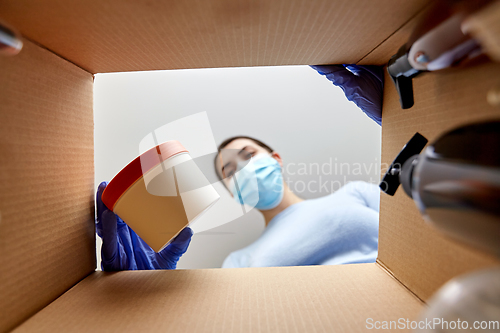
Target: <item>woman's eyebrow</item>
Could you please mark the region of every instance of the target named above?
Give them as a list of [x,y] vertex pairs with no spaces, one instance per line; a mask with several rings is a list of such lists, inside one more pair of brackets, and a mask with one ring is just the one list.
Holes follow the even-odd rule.
[[241,155],[244,151],[248,151],[247,147],[248,149],[249,147],[252,148],[249,146],[244,146],[243,149],[242,147],[238,153],[238,155]]
[[[248,151],[248,148],[251,148],[251,146],[247,146],[249,145],[243,147],[238,151],[237,155],[239,156],[246,151]],[[225,168],[232,164],[234,162],[230,161],[229,161],[222,166],[221,171],[224,177],[224,172]]]

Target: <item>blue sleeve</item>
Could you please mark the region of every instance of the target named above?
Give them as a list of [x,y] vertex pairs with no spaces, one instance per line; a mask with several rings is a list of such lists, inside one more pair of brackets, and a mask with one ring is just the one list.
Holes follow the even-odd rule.
[[379,66],[343,65],[313,65],[312,68],[316,70],[319,74],[323,75],[335,85],[341,88],[344,92],[348,100],[353,102],[370,118],[381,125],[382,105],[384,78],[383,67]]
[[227,256],[223,263],[221,268],[234,268],[239,267],[233,262],[232,258],[233,260],[232,255],[233,255],[231,252],[231,254]]
[[354,181],[350,182],[337,191],[339,193],[343,193],[357,198],[362,203],[367,207],[379,213],[380,199],[380,190],[379,186],[374,184],[362,181]]

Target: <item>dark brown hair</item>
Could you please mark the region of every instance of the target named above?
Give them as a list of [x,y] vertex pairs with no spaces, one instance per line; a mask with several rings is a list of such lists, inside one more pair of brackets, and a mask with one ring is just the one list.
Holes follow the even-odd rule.
[[252,137],[246,136],[233,136],[223,141],[218,147],[218,151],[216,156],[215,157],[214,162],[214,166],[216,170],[217,177],[221,180],[222,180],[221,175],[220,177],[219,172],[217,172],[216,162],[218,158],[220,151],[225,148],[228,144],[237,139],[247,139],[251,140],[257,144],[258,146],[262,147],[271,153],[274,151],[272,148],[263,142],[259,140]]

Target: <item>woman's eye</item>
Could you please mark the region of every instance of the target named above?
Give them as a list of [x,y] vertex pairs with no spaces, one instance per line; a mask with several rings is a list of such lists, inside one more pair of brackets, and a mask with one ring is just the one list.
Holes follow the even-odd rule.
[[248,160],[255,155],[255,152],[250,152],[246,153],[246,154],[244,158],[246,160]]

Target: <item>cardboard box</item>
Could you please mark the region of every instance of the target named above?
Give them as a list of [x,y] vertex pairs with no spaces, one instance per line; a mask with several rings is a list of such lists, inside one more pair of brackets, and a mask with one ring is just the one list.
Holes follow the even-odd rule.
[[[25,47],[18,56],[0,58],[0,217],[0,331],[26,332],[31,331],[170,331],[174,332],[295,331],[355,332],[367,330],[367,320],[384,321],[416,318],[431,295],[445,282],[459,274],[499,263],[496,259],[444,238],[424,222],[412,201],[400,191],[394,198],[382,195],[378,263],[360,265],[156,271],[96,272],[95,251],[93,160],[93,74],[106,72],[211,67],[345,63],[384,64],[407,39],[416,21],[430,1],[288,0],[131,1],[5,0],[0,3],[0,18],[17,28],[25,38]],[[418,130],[431,140],[447,129],[475,120],[499,117],[499,110],[486,102],[487,90],[499,84],[500,64],[488,62],[463,70],[453,70],[423,75],[414,80],[415,107],[401,111],[395,90],[388,77],[384,93],[382,163],[390,163],[407,140]]]

